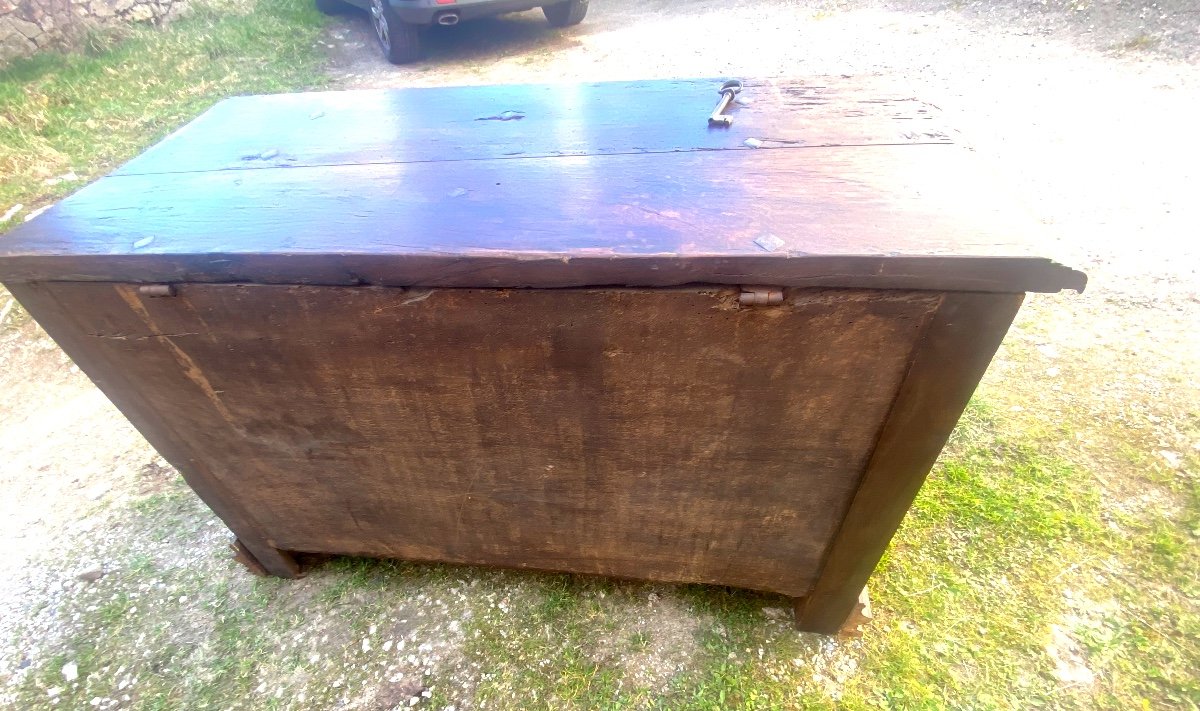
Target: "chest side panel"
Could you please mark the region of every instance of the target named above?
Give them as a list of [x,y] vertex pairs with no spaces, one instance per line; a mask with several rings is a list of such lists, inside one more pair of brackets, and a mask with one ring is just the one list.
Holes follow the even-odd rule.
[[136,406],[161,425],[151,438],[170,437],[182,470],[199,464],[236,494],[274,546],[286,550],[377,555],[560,570],[650,579],[714,583],[800,595],[807,592],[843,516],[925,325],[941,296],[925,292],[799,289],[777,307],[740,307],[734,289],[425,290],[184,284],[168,298],[143,297],[133,285],[58,283],[43,285],[86,347],[90,374],[106,391],[117,386],[105,376],[118,369],[142,391]]

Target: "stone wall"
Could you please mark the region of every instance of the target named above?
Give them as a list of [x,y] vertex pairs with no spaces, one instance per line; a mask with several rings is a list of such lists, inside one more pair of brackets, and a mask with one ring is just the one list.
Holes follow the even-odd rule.
[[0,62],[19,56],[27,56],[43,49],[69,47],[83,35],[87,28],[122,23],[160,23],[181,11],[187,0],[0,0]]

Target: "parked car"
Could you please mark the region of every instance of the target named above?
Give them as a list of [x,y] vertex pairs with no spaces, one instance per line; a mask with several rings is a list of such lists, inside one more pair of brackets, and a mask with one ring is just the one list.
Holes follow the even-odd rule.
[[459,22],[513,12],[519,12],[541,7],[548,23],[554,27],[566,27],[578,24],[585,18],[588,8],[588,0],[315,0],[317,8],[325,14],[338,14],[346,10],[347,5],[358,7],[368,12],[384,55],[391,63],[400,64],[412,62],[420,58],[420,28],[436,24],[450,26]]

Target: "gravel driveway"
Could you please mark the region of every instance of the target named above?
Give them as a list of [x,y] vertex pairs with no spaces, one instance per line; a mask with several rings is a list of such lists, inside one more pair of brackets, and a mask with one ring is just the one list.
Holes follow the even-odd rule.
[[1110,414],[1135,405],[1146,412],[1168,410],[1181,417],[1198,410],[1198,390],[1200,255],[1200,133],[1195,127],[1200,106],[1200,7],[1190,0],[1163,2],[1060,2],[900,0],[896,2],[642,2],[595,0],[583,25],[563,31],[550,30],[537,10],[428,32],[428,60],[397,68],[380,59],[366,16],[352,13],[333,24],[328,41],[333,76],[342,88],[607,80],[689,76],[731,77],[877,75],[940,107],[958,136],[1007,185],[1044,241],[1043,254],[1088,272],[1091,282],[1085,295],[1031,296],[1018,324],[1035,324],[1063,358],[1078,359],[1080,384],[1048,391],[1040,382],[1013,383],[1016,392],[1049,411],[1083,407]]
[[[995,404],[1035,424],[1073,422],[1073,441],[1107,494],[1107,505],[1164,514],[1178,504],[1155,494],[1111,453],[1113,426],[1138,449],[1177,459],[1200,452],[1200,183],[1198,179],[1200,95],[1200,18],[1194,0],[1092,2],[945,2],[904,0],[893,3],[593,0],[588,18],[579,27],[552,31],[536,11],[429,31],[427,61],[397,68],[381,59],[365,16],[355,12],[334,19],[325,37],[337,88],[392,87],[701,76],[726,77],[877,75],[938,106],[983,163],[1002,177],[1044,241],[1044,253],[1090,274],[1086,294],[1032,295],[984,384]],[[164,487],[165,467],[89,382],[30,324],[1,333],[0,534],[7,552],[0,561],[0,638],[19,640],[1,656],[16,668],[53,640],[53,608],[83,584],[42,562],[55,556],[104,558],[115,542],[135,534],[97,507],[117,507]],[[202,518],[191,551],[151,543],[140,554],[166,565],[210,566],[224,539],[220,526]],[[680,617],[678,637],[691,639],[691,624]]]

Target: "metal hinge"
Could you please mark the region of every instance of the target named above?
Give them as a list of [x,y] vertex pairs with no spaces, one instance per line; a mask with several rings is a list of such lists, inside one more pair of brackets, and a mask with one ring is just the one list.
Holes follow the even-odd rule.
[[756,286],[742,286],[739,296],[739,303],[743,305],[773,305],[783,303],[783,289],[778,287]]
[[176,290],[174,286],[170,284],[151,284],[147,285],[140,285],[137,290],[139,295],[150,297],[171,297],[176,295]]

